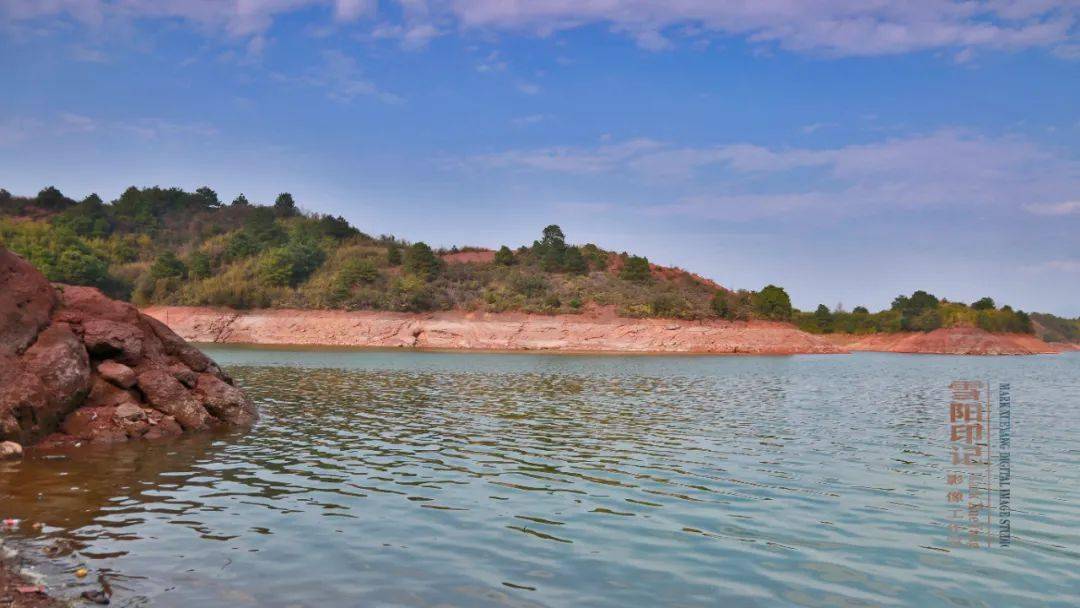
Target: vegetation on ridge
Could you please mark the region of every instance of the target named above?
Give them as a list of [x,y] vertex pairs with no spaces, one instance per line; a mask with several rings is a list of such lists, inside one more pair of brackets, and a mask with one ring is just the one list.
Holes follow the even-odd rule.
[[[790,321],[813,333],[924,331],[953,326],[977,326],[991,331],[1032,332],[1033,323],[1029,315],[985,298],[969,306],[941,300],[923,291],[896,298],[889,310],[872,313],[860,306],[849,312],[819,306],[815,312],[797,312],[784,288],[770,284],[759,291],[731,291],[683,270],[653,266],[645,257],[603,250],[594,244],[572,245],[558,225],[547,226],[534,244],[513,249],[505,245],[493,252],[475,248],[434,250],[423,242],[412,243],[385,235],[376,237],[363,233],[341,217],[302,212],[289,192],[280,194],[271,206],[254,205],[242,194],[226,205],[210,187],[187,192],[177,188],[129,188],[110,204],[93,194],[76,203],[51,186],[32,197],[16,197],[0,188],[0,243],[28,259],[52,281],[98,286],[111,295],[142,305],[154,304],[227,306],[237,308],[276,307],[389,310],[396,311],[470,310],[574,313],[597,307],[613,307],[621,316],[745,320],[753,318]],[[1073,322],[1043,314],[1040,324],[1053,327],[1062,340],[1076,340],[1080,327]]]

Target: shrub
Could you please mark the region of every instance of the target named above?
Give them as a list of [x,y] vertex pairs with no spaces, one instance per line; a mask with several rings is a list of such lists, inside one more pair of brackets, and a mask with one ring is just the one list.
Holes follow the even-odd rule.
[[441,268],[441,261],[434,253],[428,245],[422,242],[418,242],[409,247],[405,252],[403,264],[406,272],[424,279],[429,280],[435,277]]
[[304,241],[290,243],[288,246],[272,248],[262,255],[257,266],[256,275],[260,283],[267,286],[278,287],[288,286],[293,287],[306,279],[325,260],[325,255],[322,250],[312,243]]
[[188,259],[188,274],[193,279],[199,280],[209,278],[212,272],[210,257],[205,253],[197,251],[192,254]]
[[99,258],[89,253],[72,248],[63,251],[49,274],[48,278],[53,281],[78,285],[102,286],[107,281],[107,264]]
[[174,277],[182,277],[186,274],[187,270],[186,266],[170,251],[165,251],[157,257],[150,269],[150,274],[153,279],[160,279]]
[[651,278],[651,272],[649,263],[647,258],[639,256],[629,256],[625,261],[620,274],[620,278],[630,281],[640,283],[648,282]]
[[392,244],[387,247],[386,257],[388,265],[392,267],[401,265],[402,261],[402,256],[400,248],[396,244]]
[[494,263],[503,266],[509,266],[514,264],[514,257],[513,253],[508,247],[504,245],[494,254]]
[[578,247],[568,247],[563,254],[563,269],[569,273],[578,274],[583,274],[587,272],[589,268],[587,263],[581,251]]

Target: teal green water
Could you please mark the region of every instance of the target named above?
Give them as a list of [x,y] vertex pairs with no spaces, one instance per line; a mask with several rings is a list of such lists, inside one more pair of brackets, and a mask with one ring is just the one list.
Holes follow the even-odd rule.
[[[1080,355],[997,358],[884,355],[758,357],[608,357],[217,348],[208,349],[258,401],[264,418],[251,433],[83,450],[75,457],[0,465],[0,514],[48,524],[40,534],[25,526],[10,535],[33,556],[46,549],[59,557],[38,562],[54,589],[75,595],[105,572],[120,606],[1077,606],[1080,593]],[[1012,385],[1012,546],[971,549],[948,543],[948,383],[962,378]],[[81,564],[93,572],[83,583],[69,573]]]

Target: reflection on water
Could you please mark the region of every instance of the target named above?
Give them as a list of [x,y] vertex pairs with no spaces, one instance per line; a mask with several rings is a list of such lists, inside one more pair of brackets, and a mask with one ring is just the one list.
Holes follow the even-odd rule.
[[[261,405],[263,420],[252,433],[84,450],[66,459],[35,457],[19,464],[0,464],[0,514],[48,524],[41,534],[23,526],[20,543],[56,558],[41,564],[72,595],[93,585],[69,575],[79,564],[109,576],[117,605],[398,606],[1012,606],[1077,605],[1080,561],[1080,355],[1000,359],[873,355],[786,358],[578,357],[217,349],[213,353]],[[1013,545],[1006,549],[956,549],[946,544],[947,384],[960,377],[1013,382]]]

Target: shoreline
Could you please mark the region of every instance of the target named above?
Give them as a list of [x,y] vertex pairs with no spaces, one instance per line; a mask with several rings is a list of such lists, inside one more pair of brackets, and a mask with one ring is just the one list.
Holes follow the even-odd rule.
[[142,311],[169,326],[187,341],[205,344],[230,344],[357,347],[443,351],[597,354],[721,354],[758,355],[835,354],[846,350],[785,323],[759,321],[743,322],[623,318],[609,313],[573,315],[541,315],[525,313],[493,313],[453,311],[430,313],[279,309],[242,311],[195,307],[149,307]]
[[15,551],[0,541],[0,551],[4,552],[0,557],[0,602],[7,608],[53,608],[68,605],[65,601],[49,595],[47,589],[42,593],[21,593],[19,588],[38,587],[39,583],[32,582],[14,563],[19,557]]
[[587,355],[735,355],[780,356],[800,354],[843,354],[860,351],[917,354],[968,355],[1020,355],[1051,354],[1080,349],[1080,345],[1054,345],[1027,334],[992,334],[976,328],[948,328],[926,333],[811,335],[787,323],[764,321],[737,322],[717,320],[687,321],[681,320],[619,317],[610,312],[575,315],[543,315],[528,313],[498,313],[455,311],[427,313],[284,309],[238,310],[206,307],[152,306],[141,312],[162,321],[187,341],[203,344],[230,344],[254,346],[331,347],[428,352],[517,353]]

